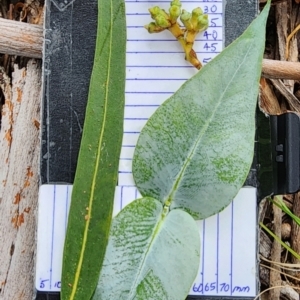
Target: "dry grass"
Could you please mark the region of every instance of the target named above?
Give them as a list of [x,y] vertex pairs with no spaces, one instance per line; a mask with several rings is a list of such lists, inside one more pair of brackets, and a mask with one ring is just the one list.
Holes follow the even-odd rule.
[[[270,299],[274,300],[285,299],[299,299],[300,285],[300,275],[299,270],[300,264],[300,260],[283,247],[280,243],[264,232],[260,233],[260,275],[261,289],[265,294],[261,299]],[[267,28],[267,39],[265,53],[265,58],[273,60],[286,61],[292,62],[296,66],[299,62],[299,58],[300,36],[299,32],[300,16],[300,6],[299,1],[293,0],[284,0],[279,1],[272,1],[272,6],[269,17]],[[281,79],[262,79],[261,83],[261,87],[263,99],[260,104],[263,111],[270,114],[278,114],[293,111],[300,113],[300,82],[297,80]],[[293,249],[296,253],[300,253],[300,231],[299,226],[288,214],[284,213],[277,207],[270,202],[266,200],[261,204],[260,215],[260,220],[285,243]],[[293,195],[284,195],[283,200],[287,207],[291,210],[294,215],[299,216],[300,212],[299,194]],[[261,0],[261,7],[267,1]]]

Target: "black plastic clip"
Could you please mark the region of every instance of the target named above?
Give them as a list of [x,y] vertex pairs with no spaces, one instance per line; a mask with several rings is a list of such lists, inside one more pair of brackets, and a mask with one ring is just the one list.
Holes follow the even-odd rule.
[[268,195],[291,194],[300,190],[300,115],[293,112],[290,112],[279,115],[273,115],[266,117],[262,112],[258,110],[257,117],[257,174],[259,194],[259,199],[262,199]]
[[271,134],[272,155],[273,173],[273,190],[274,194],[289,194],[297,192],[300,188],[300,117],[297,113],[289,112],[284,114],[276,116],[270,116]]

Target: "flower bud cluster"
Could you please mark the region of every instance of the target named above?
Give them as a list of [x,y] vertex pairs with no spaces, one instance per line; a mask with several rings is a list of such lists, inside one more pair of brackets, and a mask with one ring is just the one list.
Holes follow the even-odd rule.
[[202,9],[199,7],[193,10],[192,13],[190,13],[184,10],[182,10],[182,15],[181,13],[180,19],[188,31],[189,30],[193,30],[198,32],[206,30],[208,27],[208,15],[203,13]]
[[157,33],[169,28],[176,23],[179,16],[180,16],[180,19],[187,30],[190,31],[200,32],[206,30],[208,26],[208,15],[203,13],[202,9],[200,7],[196,8],[190,13],[183,9],[181,12],[181,4],[180,0],[172,0],[169,10],[169,14],[163,9],[157,6],[150,8],[149,10],[151,17],[156,22],[152,22],[144,27],[150,32],[148,33]]
[[[186,60],[193,64],[196,68],[200,68],[201,64],[198,60],[195,52],[192,48],[194,42],[197,34],[202,31],[206,30],[208,27],[208,15],[203,13],[202,9],[200,7],[196,8],[190,13],[185,10],[181,10],[181,4],[180,0],[172,0],[171,3],[168,14],[163,8],[162,10],[159,6],[155,6],[149,9],[151,17],[154,21],[145,26],[149,33],[157,33],[167,29],[173,34],[180,43],[184,49],[186,56]],[[182,29],[177,21],[179,17],[185,28]]]

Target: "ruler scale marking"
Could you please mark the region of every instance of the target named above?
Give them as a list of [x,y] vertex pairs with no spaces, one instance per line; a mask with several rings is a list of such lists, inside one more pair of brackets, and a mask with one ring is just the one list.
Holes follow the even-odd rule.
[[233,275],[233,270],[232,266],[233,256],[233,229],[234,231],[233,226],[233,219],[234,215],[233,214],[233,210],[234,206],[232,202],[231,205],[231,244],[230,242],[231,247],[230,264],[230,295],[232,295],[232,285],[233,279],[232,281]]
[[51,245],[51,249],[50,272],[50,289],[52,289],[52,282],[53,264],[53,260],[54,238],[55,220],[55,212],[56,194],[56,187],[54,184],[53,191],[53,200],[52,217],[52,228]]
[[216,235],[217,243],[217,252],[216,265],[217,263],[216,267],[217,269],[216,280],[216,290],[217,294],[219,291],[219,286],[218,288],[219,282],[219,212],[217,215],[217,237]]

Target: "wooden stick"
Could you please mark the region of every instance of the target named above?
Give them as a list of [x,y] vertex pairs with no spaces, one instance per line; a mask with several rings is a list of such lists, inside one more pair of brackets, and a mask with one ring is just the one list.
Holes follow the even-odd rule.
[[282,80],[278,79],[270,79],[274,86],[284,97],[288,103],[290,107],[293,111],[300,112],[300,105],[299,101],[294,94],[290,92],[290,91],[285,85]]
[[299,62],[295,62],[279,61],[275,60],[263,59],[262,70],[262,76],[267,78],[276,79],[287,79],[300,80],[300,64]]
[[8,20],[0,17],[0,53],[36,58],[42,58],[43,40],[43,27],[40,25],[36,25],[15,21]]
[[299,101],[295,95],[286,87],[282,80],[276,79],[270,79],[270,80],[276,89],[284,96],[290,107],[293,111],[300,112],[300,105]]
[[0,84],[6,99],[2,111],[2,121],[0,133],[0,159],[1,163],[0,180],[0,294],[0,299],[17,299],[28,300],[34,298],[34,266],[36,243],[35,237],[37,221],[36,214],[38,201],[40,136],[39,124],[40,116],[42,74],[41,63],[33,59],[28,62],[26,68],[19,69],[17,65],[14,66],[11,83],[9,78],[2,73],[3,79]]
[[[273,222],[274,228],[274,233],[280,240],[281,238],[281,232],[282,216],[282,212],[280,208],[278,208],[274,203],[273,205],[273,212],[274,218]],[[277,271],[281,269],[275,264],[271,264],[272,269],[270,271],[270,287],[272,287],[281,285],[281,277],[279,272]],[[275,240],[274,240],[272,245],[271,254],[271,260],[275,262],[280,262],[281,254],[281,246],[279,242]],[[280,289],[272,289],[269,293],[270,299],[279,300],[280,298]]]
[[[300,228],[298,224],[294,221],[292,221],[291,241],[291,245],[292,249],[298,253],[300,253]],[[298,218],[300,215],[300,193],[296,193],[294,196],[293,205],[293,212]],[[299,260],[292,255],[291,258],[292,263],[295,264],[299,264],[300,262],[300,260]],[[295,274],[294,275],[298,278],[300,278],[300,274],[299,272]]]
[[[42,26],[19,22],[0,18],[0,53],[6,53],[11,55],[15,55],[38,58],[42,58],[43,40],[43,30]],[[287,79],[300,80],[300,63],[296,62],[290,62],[264,59],[262,66],[262,76],[266,78],[277,79]]]

